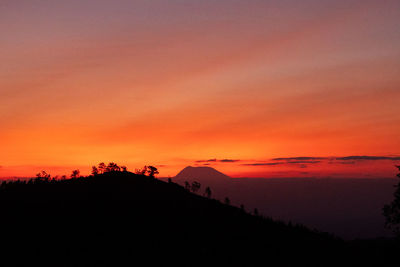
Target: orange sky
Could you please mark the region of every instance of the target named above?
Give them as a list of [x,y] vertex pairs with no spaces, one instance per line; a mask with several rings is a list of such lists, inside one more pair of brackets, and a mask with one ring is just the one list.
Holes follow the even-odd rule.
[[[268,165],[250,166],[249,162],[265,162],[277,157],[337,157],[354,155],[397,156],[400,152],[400,1],[394,1],[259,1],[191,1],[123,1],[1,1],[0,6],[0,31],[2,35],[0,45],[0,177],[15,176],[30,176],[43,168],[57,174],[69,173],[75,167],[87,172],[91,165],[103,161],[116,161],[133,169],[148,163],[159,166],[162,176],[174,175],[183,167],[206,159],[240,159],[240,162],[221,163],[211,162],[216,167],[233,176],[270,176],[300,175],[298,171],[290,173],[293,167]],[[314,167],[314,173],[302,175],[349,173],[349,168],[334,164]],[[377,177],[398,160],[382,160],[381,167],[368,169]],[[359,172],[365,172],[360,162]]]

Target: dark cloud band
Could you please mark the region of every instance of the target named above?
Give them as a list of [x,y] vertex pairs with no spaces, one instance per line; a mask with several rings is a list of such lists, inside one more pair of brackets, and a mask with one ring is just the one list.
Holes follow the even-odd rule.
[[215,159],[210,159],[206,160],[198,160],[194,162],[199,163],[215,162],[227,163],[231,163],[241,161],[237,159],[223,159],[219,160]]

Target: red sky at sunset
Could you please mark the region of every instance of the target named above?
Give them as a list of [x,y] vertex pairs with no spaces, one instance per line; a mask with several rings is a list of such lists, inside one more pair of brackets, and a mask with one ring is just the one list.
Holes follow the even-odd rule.
[[[295,1],[177,0],[127,1],[123,0],[11,1],[0,1],[0,177],[31,176],[44,168],[52,174],[68,174],[77,167],[88,174],[90,166],[102,161],[114,161],[133,169],[149,164],[159,167],[161,176],[172,176],[187,165],[210,166],[235,177],[393,177],[396,172],[392,165],[400,163],[400,0],[374,1]],[[292,157],[310,157],[319,159],[296,160]],[[340,160],[345,156],[371,156]]]

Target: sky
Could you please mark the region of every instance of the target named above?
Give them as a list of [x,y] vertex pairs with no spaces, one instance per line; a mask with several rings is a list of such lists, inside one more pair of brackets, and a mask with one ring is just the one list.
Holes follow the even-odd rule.
[[[185,166],[212,166],[234,177],[282,177],[286,176],[335,177],[393,177],[396,171],[393,165],[400,163],[400,1],[307,0],[303,1],[169,0],[134,1],[120,0],[21,1],[1,0],[0,8],[0,177],[31,176],[42,169],[54,174],[67,174],[76,167],[86,174],[94,163],[113,161],[132,169],[147,165],[157,165],[161,176],[173,176]],[[276,158],[284,158],[280,164],[273,164]],[[342,160],[351,156],[368,156]],[[309,157],[303,161],[295,157]]]

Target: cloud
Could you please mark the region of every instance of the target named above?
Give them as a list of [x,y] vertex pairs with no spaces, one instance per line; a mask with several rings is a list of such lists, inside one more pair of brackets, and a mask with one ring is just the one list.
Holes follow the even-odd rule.
[[310,164],[320,164],[324,163],[331,164],[357,164],[358,161],[373,160],[400,160],[400,156],[356,156],[334,157],[320,157],[300,156],[298,157],[285,157],[273,158],[269,160],[254,160],[232,159],[215,159],[199,160],[195,161],[196,165],[198,163],[204,165],[210,165],[213,163],[234,163],[241,162],[240,166],[274,166],[281,165],[295,166],[301,168],[306,168],[310,166]]
[[348,156],[346,157],[337,157],[334,159],[339,160],[400,160],[400,157],[382,156]]
[[285,163],[280,163],[281,162],[277,163],[252,163],[240,164],[243,166],[271,166],[284,164]]
[[309,161],[301,160],[303,161],[289,161],[284,163],[287,164],[312,164],[321,163],[322,161],[311,160]]
[[214,159],[210,159],[206,160],[200,160],[194,161],[197,163],[211,162],[215,162],[218,160]]
[[220,159],[222,160],[214,159],[210,159],[206,160],[198,160],[194,162],[197,163],[202,163],[213,162],[228,163],[232,163],[240,161],[241,160],[235,159]]
[[272,166],[290,164],[302,164],[298,166],[301,168],[305,168],[307,167],[306,164],[316,164],[321,162],[323,161],[315,161],[317,160],[310,161],[302,160],[298,160],[296,161],[289,161],[271,162],[263,162],[245,163],[240,165],[245,166]]
[[348,165],[352,164],[356,164],[356,162],[354,161],[340,161],[336,162],[334,161],[329,161],[328,164],[348,164]]
[[274,158],[270,160],[275,161],[276,161],[288,163],[288,164],[295,163],[299,163],[303,164],[310,163],[320,163],[324,161],[329,161],[330,164],[338,163],[341,164],[355,164],[357,160],[358,161],[373,160],[391,160],[395,161],[400,160],[400,156],[360,156],[356,156],[352,155],[354,156],[336,157],[288,157]]
[[286,158],[274,158],[271,160],[278,161],[293,161],[291,160],[301,161],[320,160],[325,159],[327,158],[321,157],[288,157]]
[[233,159],[223,159],[221,160],[218,161],[220,162],[226,163],[237,162],[241,160]]

